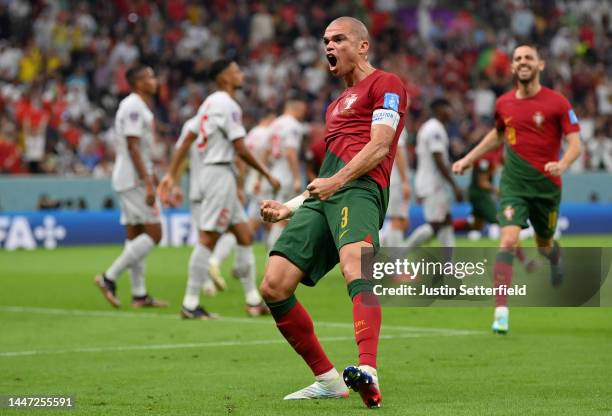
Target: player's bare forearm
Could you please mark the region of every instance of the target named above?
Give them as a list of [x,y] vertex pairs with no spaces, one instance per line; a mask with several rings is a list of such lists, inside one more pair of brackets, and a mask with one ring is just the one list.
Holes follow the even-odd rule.
[[580,138],[579,133],[571,133],[566,136],[566,140],[568,144],[568,146],[561,161],[566,167],[571,166],[580,155],[582,151],[582,147]]
[[245,163],[258,171],[262,175],[267,178],[270,178],[271,176],[268,170],[260,161],[256,159],[248,149],[244,143],[244,139],[240,138],[241,139],[234,140],[233,143],[236,153]]
[[296,188],[295,190],[303,189],[301,183],[301,176],[299,167],[299,163],[297,149],[290,148],[286,150],[286,155],[290,170],[291,170],[294,182],[300,183],[299,189]]
[[469,164],[473,164],[476,160],[480,158],[485,154],[494,149],[500,146],[503,142],[503,135],[494,128],[488,132],[478,145],[467,154],[463,159]]
[[197,137],[193,132],[189,132],[179,147],[172,156],[168,169],[168,174],[172,177],[175,182],[179,181],[182,175],[183,171],[180,167],[183,165],[190,148]]
[[395,130],[387,125],[376,124],[371,127],[371,139],[355,156],[351,161],[334,175],[332,179],[337,180],[340,188],[349,182],[366,174],[379,164],[388,154],[395,134]]
[[409,181],[408,174],[408,170],[406,158],[404,153],[405,149],[399,146],[396,153],[395,162],[395,166],[398,170],[402,183],[406,183]]
[[139,138],[134,136],[127,136],[127,142],[128,152],[132,161],[136,171],[140,179],[147,185],[153,185],[153,181],[147,172],[141,155],[139,143]]
[[563,174],[579,156],[581,152],[581,145],[579,133],[571,133],[566,136],[566,141],[569,143],[562,159],[558,161],[550,161],[544,166],[545,171],[555,176],[559,176]]
[[454,180],[450,170],[446,163],[445,163],[443,158],[442,153],[436,152],[432,154],[436,166],[438,170],[444,178],[453,188],[457,186]]
[[234,162],[236,167],[237,173],[237,184],[240,189],[244,189],[244,184],[246,179],[247,171],[247,166],[245,162],[240,157],[236,157]]

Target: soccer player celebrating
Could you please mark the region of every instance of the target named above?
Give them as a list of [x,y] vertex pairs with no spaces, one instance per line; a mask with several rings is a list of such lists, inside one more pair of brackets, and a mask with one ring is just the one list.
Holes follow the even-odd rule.
[[202,201],[199,222],[199,241],[195,246],[189,262],[187,287],[180,316],[186,319],[208,319],[209,315],[199,304],[199,297],[203,282],[208,279],[208,268],[210,255],[220,235],[229,229],[235,235],[238,244],[236,248],[236,266],[248,271],[240,280],[244,290],[248,315],[255,316],[265,314],[268,310],[263,303],[255,282],[255,261],[252,249],[252,233],[246,221],[245,212],[239,199],[235,174],[232,166],[236,153],[248,164],[262,173],[276,190],[280,184],[259,161],[254,158],[244,143],[245,129],[242,123],[242,110],[234,98],[235,92],[242,85],[243,74],[237,63],[230,59],[221,59],[213,62],[209,71],[210,78],[216,82],[217,90],[206,98],[198,110],[197,116],[198,122],[172,157],[168,171],[160,183],[159,191],[163,201],[168,200],[175,184],[179,183],[180,167],[195,139],[201,151],[202,163],[198,184],[202,197]]
[[[501,196],[498,217],[501,228],[500,248],[494,268],[494,286],[510,285],[513,271],[512,264],[519,242],[519,231],[526,226],[529,218],[535,232],[536,242],[540,253],[549,260],[552,286],[558,286],[562,281],[561,254],[558,242],[553,240],[558,216],[561,193],[561,176],[580,154],[581,150],[578,119],[566,98],[554,91],[540,85],[540,74],[545,65],[536,48],[529,45],[520,45],[513,52],[511,68],[516,81],[516,88],[497,99],[495,113],[496,125],[471,152],[453,165],[453,172],[460,174],[487,152],[505,143],[505,162],[500,185]],[[509,314],[506,296],[498,295],[492,328],[494,332],[505,334],[509,329]],[[569,145],[561,160],[558,159],[563,135]]]
[[[303,128],[301,122],[305,117],[307,108],[305,102],[299,99],[289,99],[285,104],[283,114],[274,120],[269,129],[271,133],[270,140],[269,153],[266,158],[271,164],[270,170],[274,176],[279,178],[281,182],[281,187],[274,197],[278,200],[287,200],[303,189],[298,151],[301,146]],[[286,225],[287,221],[280,221],[272,225],[267,240],[268,247],[272,248]]]
[[95,282],[108,302],[117,307],[121,306],[116,294],[116,280],[126,268],[130,270],[132,289],[132,307],[158,307],[167,306],[166,302],[154,299],[147,293],[144,276],[144,259],[153,248],[161,239],[160,213],[155,196],[155,180],[151,155],[154,142],[154,114],[149,108],[157,89],[157,81],[153,71],[150,67],[138,64],[128,70],[126,74],[132,93],[122,100],[117,111],[115,120],[116,158],[112,176],[113,189],[118,193],[121,210],[121,223],[125,225],[127,238],[123,252],[105,272],[95,277]]
[[287,396],[285,400],[347,397],[348,391],[315,335],[312,319],[294,295],[299,282],[312,287],[339,262],[353,305],[354,333],[359,352],[359,365],[344,369],[344,380],[347,386],[359,392],[367,407],[379,407],[381,400],[377,372],[377,352],[381,318],[380,306],[372,291],[372,283],[361,276],[361,252],[362,248],[379,247],[378,232],[383,223],[388,202],[390,174],[401,129],[404,124],[407,104],[407,93],[401,80],[396,76],[374,68],[368,61],[369,35],[363,23],[351,17],[339,17],[326,28],[323,39],[330,72],[345,81],[346,89],[326,109],[326,155],[318,177],[311,182],[304,193],[288,202],[264,201],[260,210],[265,221],[277,222],[292,217],[271,252],[261,287],[261,292],[272,313],[279,330],[312,371],[316,380],[312,385]]
[[415,185],[417,198],[422,201],[425,223],[415,229],[403,245],[410,247],[419,246],[432,239],[435,234],[440,241],[443,247],[454,247],[455,243],[453,227],[451,221],[450,207],[451,203],[447,186],[452,188],[458,201],[462,201],[462,193],[452,176],[448,153],[449,149],[449,140],[445,125],[450,119],[451,111],[450,103],[444,98],[435,98],[430,105],[433,116],[424,123],[417,133],[417,151],[418,164],[415,179]]

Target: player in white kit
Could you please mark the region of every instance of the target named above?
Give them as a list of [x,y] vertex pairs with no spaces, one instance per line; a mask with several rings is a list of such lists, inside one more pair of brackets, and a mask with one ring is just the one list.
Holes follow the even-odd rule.
[[155,197],[155,188],[156,180],[153,173],[152,150],[154,143],[154,114],[149,108],[157,88],[157,81],[153,71],[150,67],[138,64],[127,71],[126,75],[132,91],[120,104],[115,117],[116,158],[112,176],[112,187],[118,194],[121,210],[121,223],[125,226],[127,238],[123,251],[107,270],[95,278],[95,282],[108,302],[119,308],[120,303],[116,293],[116,280],[124,270],[129,269],[131,278],[132,294],[132,307],[158,307],[167,306],[166,302],[154,299],[147,292],[144,276],[144,259],[162,237],[159,207]]
[[461,190],[454,180],[450,170],[449,151],[449,139],[444,124],[450,120],[451,110],[450,102],[443,98],[436,98],[431,104],[432,117],[425,122],[417,132],[417,170],[415,178],[415,188],[417,200],[422,201],[425,223],[414,230],[403,245],[409,247],[419,246],[428,241],[436,235],[443,247],[454,247],[455,243],[453,229],[450,212],[451,202],[448,190],[449,184],[452,189],[457,200],[462,201],[462,194]]
[[[201,146],[198,146],[197,139],[197,135],[192,131],[197,131],[198,118],[195,116],[185,121],[178,139],[175,145],[175,149],[179,149],[185,140],[193,141],[189,149],[189,168],[190,172],[189,183],[189,202],[192,220],[192,225],[197,231],[201,212],[201,207],[203,196],[198,184],[198,180],[202,166],[202,153],[205,149]],[[215,276],[211,274],[209,278],[204,281],[202,288],[204,293],[210,296],[214,296],[218,290],[226,290],[226,283],[222,276]],[[180,200],[177,205],[182,202],[182,192],[179,185],[175,189],[174,199],[178,198]]]
[[159,191],[163,201],[167,200],[179,178],[179,168],[194,140],[193,136],[197,135],[197,146],[202,148],[202,166],[198,181],[198,185],[203,197],[199,222],[199,240],[194,249],[189,262],[189,276],[181,314],[184,319],[206,319],[210,316],[199,304],[200,290],[208,275],[208,265],[210,256],[220,235],[229,229],[236,237],[238,244],[236,248],[236,262],[239,267],[248,270],[240,280],[243,286],[248,315],[260,315],[268,312],[255,285],[255,260],[252,248],[252,233],[246,221],[246,215],[238,197],[236,178],[232,165],[236,153],[248,164],[262,173],[276,190],[279,186],[279,182],[249,151],[244,143],[245,129],[242,123],[242,110],[233,97],[236,89],[242,85],[243,75],[237,63],[229,59],[220,59],[212,64],[209,72],[210,78],[216,82],[217,91],[208,96],[201,105],[197,112],[198,124],[173,156],[167,173],[160,184]]
[[[264,195],[272,193],[274,197],[269,199],[283,201],[292,199],[294,195],[302,192],[303,188],[300,165],[299,156],[303,133],[302,121],[306,115],[307,107],[304,101],[297,99],[290,99],[285,104],[283,114],[274,120],[269,128],[271,134],[267,160],[270,160],[270,169],[273,175],[281,180],[281,188],[274,194],[269,186],[264,186]],[[288,221],[280,221],[272,224],[267,241],[267,246],[271,249],[282,232]]]
[[[269,223],[264,223],[259,213],[261,201],[271,198],[273,195],[266,196],[262,194],[260,176],[259,172],[246,166],[242,163],[246,171],[245,175],[244,190],[247,201],[247,212],[248,222],[254,235],[261,225],[269,226]],[[270,133],[268,128],[270,124],[276,117],[276,113],[269,110],[260,120],[258,124],[249,131],[245,138],[245,143],[250,152],[259,160],[264,162],[265,153],[268,146]],[[216,281],[225,281],[221,271],[221,265],[225,259],[236,245],[236,237],[230,232],[226,232],[218,241],[212,254],[209,260],[209,274]],[[238,278],[246,272],[244,270],[233,269],[233,275]]]
[[406,152],[407,136],[406,128],[404,128],[398,140],[398,145],[390,180],[390,191],[388,207],[386,217],[390,220],[385,225],[381,231],[381,245],[389,247],[396,247],[402,245],[404,238],[404,234],[409,226],[409,221],[408,212],[410,204],[411,188],[410,184],[409,169]]

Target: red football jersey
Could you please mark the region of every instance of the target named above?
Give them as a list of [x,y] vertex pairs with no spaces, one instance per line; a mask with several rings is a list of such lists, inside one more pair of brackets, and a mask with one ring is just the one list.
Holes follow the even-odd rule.
[[[408,101],[405,86],[398,76],[380,70],[376,70],[353,86],[348,88],[335,100],[327,107],[325,139],[327,154],[322,168],[321,177],[331,177],[355,156],[370,140],[373,111],[380,109],[389,109],[397,112],[401,117],[389,153],[384,160],[367,174],[379,185],[383,188],[388,188],[389,184],[391,171],[397,147],[397,142],[405,122],[405,118]],[[334,163],[328,158],[333,157],[340,158],[343,163]]]
[[568,100],[560,94],[543,86],[538,93],[531,97],[522,99],[516,98],[516,90],[510,91],[498,98],[495,110],[496,127],[498,131],[504,132],[507,146],[528,163],[550,179],[554,183],[560,187],[562,179],[558,176],[552,176],[544,171],[545,163],[559,160],[562,136],[580,130],[578,120]]

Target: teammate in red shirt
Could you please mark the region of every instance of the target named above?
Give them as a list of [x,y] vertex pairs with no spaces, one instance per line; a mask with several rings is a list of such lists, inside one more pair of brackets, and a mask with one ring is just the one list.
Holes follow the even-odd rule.
[[[495,286],[510,285],[512,275],[512,264],[519,242],[519,231],[527,227],[527,218],[535,230],[536,242],[541,254],[550,261],[552,285],[558,286],[563,278],[559,243],[553,239],[557,221],[561,196],[561,176],[580,154],[581,150],[578,119],[566,98],[551,89],[541,86],[539,77],[544,65],[535,46],[521,45],[514,50],[512,61],[512,71],[517,81],[517,88],[501,96],[496,103],[496,127],[487,134],[479,145],[453,166],[454,173],[461,173],[487,152],[505,143],[505,159],[500,188],[501,194],[498,218],[501,228],[500,250],[495,263],[494,274]],[[507,333],[509,326],[509,315],[506,296],[501,294],[496,297],[496,309],[492,330],[497,333]],[[561,141],[563,135],[568,143],[567,150],[559,161]]]
[[[361,248],[378,246],[378,232],[384,221],[389,194],[390,174],[407,106],[407,91],[398,76],[375,69],[368,61],[369,35],[363,23],[351,17],[340,17],[327,27],[323,38],[330,71],[344,80],[347,87],[327,108],[325,137],[326,154],[318,177],[311,182],[303,194],[283,204],[276,201],[263,201],[261,211],[265,220],[275,222],[293,216],[272,250],[260,291],[269,307],[280,331],[311,368],[316,379],[314,384],[287,396],[286,400],[340,397],[348,396],[347,386],[359,392],[367,407],[379,407],[381,401],[376,368],[377,349],[381,320],[380,306],[372,290],[372,283],[361,276]],[[311,318],[295,297],[294,293],[299,283],[312,286],[339,262],[353,305],[354,332],[359,352],[359,365],[344,369],[344,383],[323,350],[315,334]]]

